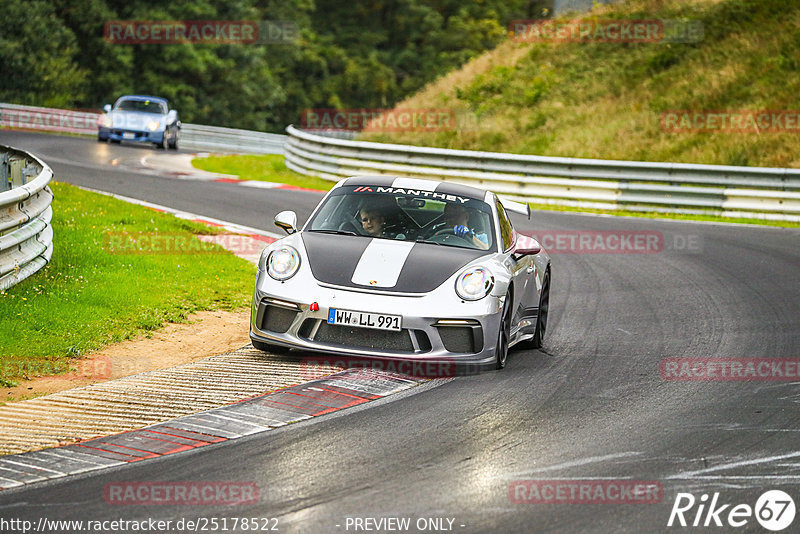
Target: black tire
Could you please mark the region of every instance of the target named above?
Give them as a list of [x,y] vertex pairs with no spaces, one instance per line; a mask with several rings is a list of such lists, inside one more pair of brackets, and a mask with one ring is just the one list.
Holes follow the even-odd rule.
[[178,140],[177,133],[176,133],[172,141],[168,143],[168,148],[172,150],[177,150],[178,148]]
[[162,150],[166,150],[167,148],[167,142],[166,131],[165,131],[161,142],[154,143],[154,145],[157,149]]
[[545,273],[542,285],[539,304],[539,308],[534,336],[529,344],[530,348],[537,349],[541,348],[542,346],[546,331],[549,308],[550,278],[549,268]]
[[105,138],[98,136],[97,141],[102,143],[106,143],[108,142],[108,138]]
[[278,345],[274,345],[255,340],[251,340],[254,348],[261,351],[270,353],[283,354],[288,353],[290,349],[286,347]]
[[509,349],[511,318],[511,314],[513,310],[513,306],[511,293],[506,295],[502,311],[501,319],[499,329],[496,350],[496,359],[495,366],[497,370],[502,369],[506,366]]
[[112,139],[110,139],[111,144],[112,143],[119,144],[122,142],[120,140]]

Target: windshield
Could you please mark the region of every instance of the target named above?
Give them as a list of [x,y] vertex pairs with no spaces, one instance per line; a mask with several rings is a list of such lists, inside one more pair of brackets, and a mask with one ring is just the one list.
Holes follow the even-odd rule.
[[339,233],[374,238],[422,242],[440,245],[494,251],[496,243],[491,207],[482,200],[426,191],[415,191],[376,186],[346,186],[335,189],[327,198],[307,226],[306,231],[316,232]]
[[146,100],[123,100],[117,104],[116,110],[143,112],[149,113],[162,114],[166,113],[165,107],[163,103]]

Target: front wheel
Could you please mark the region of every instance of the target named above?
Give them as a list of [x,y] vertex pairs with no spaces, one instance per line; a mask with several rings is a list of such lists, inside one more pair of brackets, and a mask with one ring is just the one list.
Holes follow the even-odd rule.
[[502,369],[506,366],[509,348],[510,331],[512,306],[511,297],[510,293],[506,295],[504,304],[502,309],[496,351],[496,369]]

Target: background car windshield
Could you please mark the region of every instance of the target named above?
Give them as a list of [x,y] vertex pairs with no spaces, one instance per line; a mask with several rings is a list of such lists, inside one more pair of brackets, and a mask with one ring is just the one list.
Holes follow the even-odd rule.
[[[435,193],[428,191],[412,191],[370,186],[345,186],[333,191],[310,222],[306,230],[316,232],[339,232],[368,237],[397,240],[430,242],[442,245],[466,248],[477,248],[494,251],[496,242],[492,220],[491,207],[481,200],[451,195],[436,194],[438,198],[432,198]],[[466,235],[455,230],[455,226],[466,226],[470,232]],[[481,247],[471,238],[476,236],[487,245]],[[376,192],[382,189],[388,189],[392,192]]]
[[124,100],[118,104],[116,109],[123,111],[131,111],[151,113],[161,114],[164,113],[163,104],[147,100]]

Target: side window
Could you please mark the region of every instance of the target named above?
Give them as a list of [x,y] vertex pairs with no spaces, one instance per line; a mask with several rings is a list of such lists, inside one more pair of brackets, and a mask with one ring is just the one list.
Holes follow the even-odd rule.
[[510,221],[508,218],[504,208],[499,201],[496,204],[500,226],[501,237],[503,244],[503,250],[507,250],[512,246],[513,234],[513,229]]

